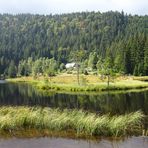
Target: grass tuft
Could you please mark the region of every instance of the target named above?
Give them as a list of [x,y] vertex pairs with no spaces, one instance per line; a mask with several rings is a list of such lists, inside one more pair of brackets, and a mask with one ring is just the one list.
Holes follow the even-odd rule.
[[47,129],[50,131],[74,131],[78,135],[82,134],[90,136],[123,136],[136,134],[141,132],[142,131],[141,127],[142,123],[142,119],[144,118],[143,112],[139,111],[132,113],[118,116],[102,115],[98,115],[94,113],[85,112],[81,110],[68,110],[66,109],[62,111],[58,109],[54,109],[37,107],[1,107],[0,110],[0,130],[10,130],[31,129],[40,129],[38,130],[44,129],[42,130]]

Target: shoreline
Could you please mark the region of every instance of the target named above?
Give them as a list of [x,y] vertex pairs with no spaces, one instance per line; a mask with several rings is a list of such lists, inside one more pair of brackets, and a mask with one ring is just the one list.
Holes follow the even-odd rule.
[[80,93],[81,92],[85,93],[96,92],[104,92],[111,91],[109,92],[116,91],[127,91],[148,89],[148,82],[144,82],[136,79],[136,81],[134,77],[132,80],[115,80],[115,82],[111,82],[109,88],[106,83],[107,82],[100,82],[92,83],[94,84],[89,83],[86,85],[79,85],[72,82],[70,83],[60,83],[53,81],[55,82],[49,82],[49,80],[44,80],[44,78],[38,80],[31,77],[30,76],[28,80],[28,77],[23,77],[19,78],[16,78],[6,79],[7,82],[21,82],[30,84],[34,86],[40,90],[48,91],[63,92],[72,92],[76,93],[76,92]]

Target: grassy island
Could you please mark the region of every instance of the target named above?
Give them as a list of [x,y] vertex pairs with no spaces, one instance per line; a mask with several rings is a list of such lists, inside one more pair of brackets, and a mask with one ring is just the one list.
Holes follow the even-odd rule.
[[136,77],[130,76],[122,77],[118,77],[113,80],[111,80],[109,86],[107,84],[106,80],[102,80],[98,77],[100,76],[93,75],[89,75],[85,76],[83,74],[80,85],[77,84],[77,79],[75,75],[65,74],[60,74],[62,75],[58,75],[51,78],[39,77],[35,79],[32,77],[22,77],[18,78],[8,79],[8,81],[13,82],[26,82],[32,84],[38,88],[38,89],[45,90],[63,91],[72,92],[88,92],[92,91],[95,92],[111,90],[124,90],[139,89],[148,88],[148,82],[146,81],[148,78],[146,77]]
[[113,116],[108,115],[110,114],[104,115],[99,115],[94,113],[86,112],[85,112],[81,110],[66,110],[68,109],[63,110],[46,108],[36,107],[1,107],[0,110],[0,131],[16,131],[26,129],[31,129],[44,130],[46,129],[50,131],[61,132],[61,131],[72,132],[79,136],[79,135],[92,136],[124,136],[136,134],[142,134],[142,120],[144,117],[143,113],[139,111],[132,113],[123,115]]

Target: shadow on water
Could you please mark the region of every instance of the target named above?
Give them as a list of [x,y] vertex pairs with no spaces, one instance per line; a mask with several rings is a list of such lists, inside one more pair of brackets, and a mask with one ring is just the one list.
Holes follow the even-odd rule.
[[89,94],[82,93],[78,94],[56,93],[51,92],[50,95],[43,92],[40,92],[33,87],[27,84],[19,83],[0,83],[0,105],[17,106],[37,106],[50,107],[57,108],[57,107],[62,109],[64,108],[75,109],[75,108],[79,109],[88,110],[94,112],[104,113],[119,114],[124,114],[125,112],[129,113],[134,111],[141,110],[147,115],[148,115],[148,91],[137,92],[115,93],[97,93],[93,94],[89,93]]

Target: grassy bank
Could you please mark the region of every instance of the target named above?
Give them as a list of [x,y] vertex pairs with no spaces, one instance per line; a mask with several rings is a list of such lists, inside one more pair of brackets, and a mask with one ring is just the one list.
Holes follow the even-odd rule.
[[139,111],[132,113],[124,115],[117,116],[103,115],[96,115],[95,113],[91,113],[82,111],[74,110],[64,110],[62,111],[58,109],[53,109],[37,107],[1,107],[0,110],[0,131],[11,131],[26,129],[32,129],[45,130],[45,129],[49,131],[58,132],[66,131],[67,133],[70,132],[74,133],[78,135],[93,136],[123,136],[137,134],[141,134],[142,132],[141,126],[142,124],[142,120],[145,116]]
[[51,79],[46,78],[42,77],[36,78],[38,79],[34,79],[31,77],[24,77],[13,79],[8,79],[8,81],[15,82],[27,82],[34,85],[38,88],[42,90],[50,90],[59,91],[78,92],[84,92],[82,91],[88,92],[92,91],[94,92],[110,90],[122,90],[139,89],[148,88],[148,82],[141,81],[137,78],[136,80],[136,77],[132,77],[116,78],[114,81],[110,82],[109,88],[108,86],[106,82],[107,81],[104,81],[100,80],[98,76],[88,75],[90,76],[85,76],[84,78],[87,83],[79,85],[77,84],[76,77],[72,75],[59,75],[57,76],[56,76]]

